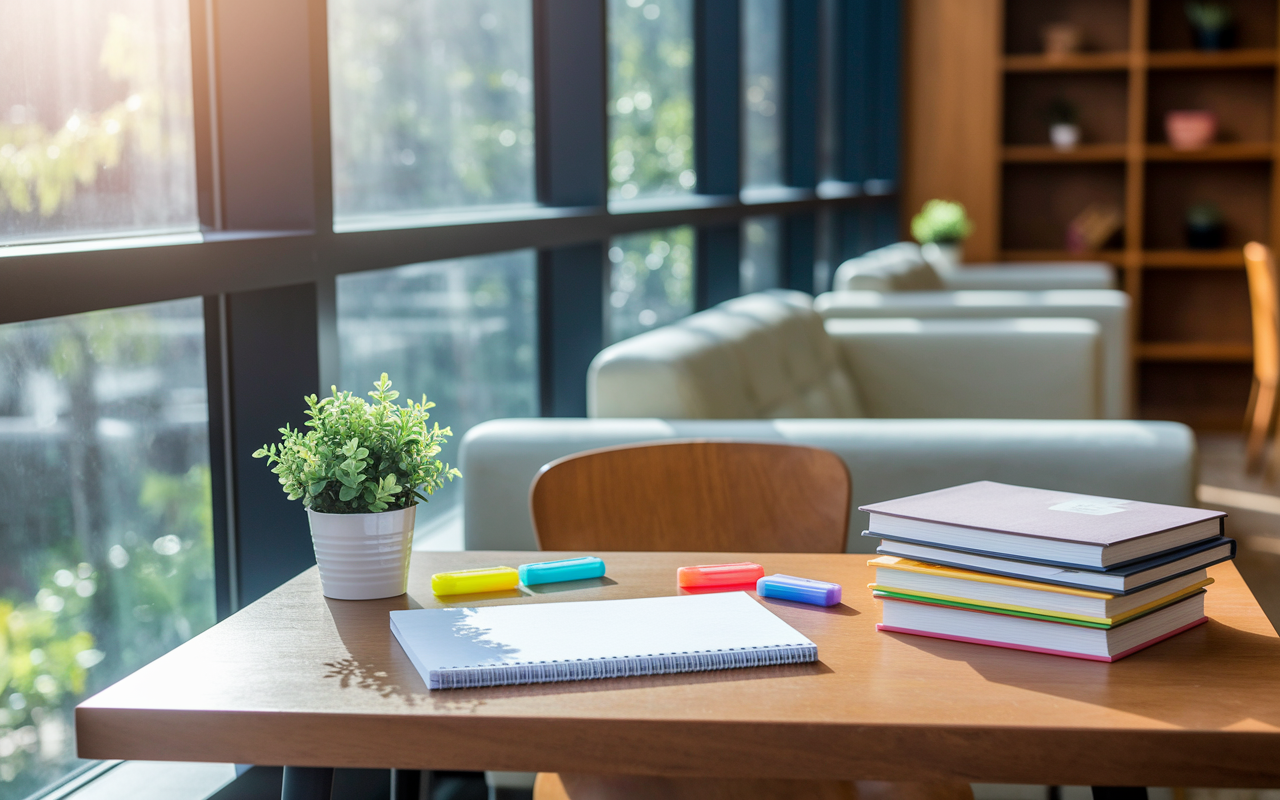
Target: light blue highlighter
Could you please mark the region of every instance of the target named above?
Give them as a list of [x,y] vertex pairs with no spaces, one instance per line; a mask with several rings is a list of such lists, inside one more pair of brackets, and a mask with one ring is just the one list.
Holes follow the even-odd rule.
[[568,559],[519,565],[518,570],[521,583],[527,586],[602,577],[605,575],[605,562],[597,557],[579,557]]

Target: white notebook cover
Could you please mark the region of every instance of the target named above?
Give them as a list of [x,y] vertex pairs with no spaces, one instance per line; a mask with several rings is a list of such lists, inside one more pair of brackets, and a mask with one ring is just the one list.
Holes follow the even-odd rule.
[[744,592],[616,600],[525,604],[469,608],[399,610],[390,612],[391,630],[431,689],[514,684],[682,672],[816,661],[817,646]]

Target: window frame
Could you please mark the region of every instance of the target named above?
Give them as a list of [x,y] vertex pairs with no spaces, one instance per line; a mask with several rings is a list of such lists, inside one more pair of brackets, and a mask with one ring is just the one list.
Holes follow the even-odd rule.
[[[834,263],[899,238],[897,143],[900,129],[901,0],[783,0],[784,186],[742,191],[740,0],[694,0],[694,121],[696,194],[608,203],[607,17],[605,0],[533,0],[536,207],[469,209],[387,217],[385,223],[334,230],[331,178],[327,0],[190,0],[199,233],[0,247],[0,324],[194,296],[204,297],[214,498],[215,568],[219,620],[313,563],[304,515],[277,490],[246,451],[258,432],[251,420],[270,419],[268,427],[301,422],[298,398],[337,382],[336,275],[528,248],[538,250],[539,398],[543,416],[585,416],[585,373],[603,340],[609,239],[627,233],[685,225],[695,226],[695,310],[739,294],[740,221],[749,216],[780,217],[782,278],[788,288],[815,291],[814,261],[821,251]],[[836,143],[831,179],[819,180],[820,97],[829,95]],[[819,53],[822,24],[836,27],[834,52]],[[830,238],[820,250],[815,243],[819,215],[828,215]],[[834,91],[820,91],[824,65]],[[264,336],[287,340],[264,348]],[[260,124],[264,108],[274,124]]]

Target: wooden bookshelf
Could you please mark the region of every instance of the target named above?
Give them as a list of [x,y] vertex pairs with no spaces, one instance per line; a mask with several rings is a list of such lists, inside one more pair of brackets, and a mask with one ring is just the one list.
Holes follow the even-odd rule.
[[[994,40],[1000,45],[995,96],[1001,122],[995,158],[995,256],[1006,261],[1102,260],[1115,265],[1132,300],[1137,417],[1176,419],[1205,428],[1239,424],[1248,398],[1251,355],[1248,296],[1241,249],[1247,241],[1280,242],[1280,177],[1275,162],[1280,142],[1280,82],[1277,78],[1280,0],[1231,0],[1238,34],[1237,48],[1213,52],[1194,50],[1182,0],[1007,0],[992,7],[1004,17]],[[1074,254],[1063,251],[1067,225],[1081,210],[1094,203],[1111,204],[1123,214],[1123,231],[1100,253]],[[1210,109],[1219,117],[1219,140],[1199,151],[1175,151],[1167,142],[1163,121],[1169,110]],[[1226,246],[1218,250],[1188,250],[1185,232],[1186,208],[1201,201],[1219,205],[1227,226]],[[1079,106],[1083,141],[1072,151],[1058,151],[1048,144],[1047,105],[1060,96]],[[1043,26],[1061,20],[1081,26],[1088,52],[1053,59],[1041,53]]]

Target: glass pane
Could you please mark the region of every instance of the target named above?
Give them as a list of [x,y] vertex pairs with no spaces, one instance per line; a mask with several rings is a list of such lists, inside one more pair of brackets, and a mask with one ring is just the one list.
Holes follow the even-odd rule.
[[747,185],[775,185],[783,182],[781,145],[783,119],[780,107],[782,80],[781,32],[782,28],[781,0],[743,0],[743,136],[745,152],[743,183]]
[[75,758],[71,711],[78,701],[128,674],[213,624],[215,615],[209,458],[202,301],[194,299],[0,326],[0,742],[0,800],[21,799],[86,763]]
[[610,343],[620,341],[652,328],[668,324],[693,312],[694,230],[690,225],[675,228],[650,231],[618,237],[612,240],[608,255],[611,264],[610,291],[606,311],[606,335]]
[[194,161],[191,58],[187,0],[0,0],[0,131],[0,242],[51,240],[127,232],[131,234],[194,229],[198,226]]
[[[439,458],[457,465],[457,444],[466,430],[491,418],[535,416],[539,413],[536,284],[536,251],[526,250],[480,257],[415,264],[391,269],[339,276],[337,286],[341,388],[365,396],[382,372],[387,372],[402,397],[427,398],[437,404],[431,415],[455,434]],[[461,487],[455,480],[417,509],[415,543],[417,549],[461,549]]]
[[765,217],[754,217],[743,220],[741,231],[740,287],[743,294],[781,287],[780,252],[780,219],[775,216]]
[[693,144],[693,69],[692,0],[608,0],[609,28],[610,91],[608,110],[610,125],[610,199],[630,199],[640,196],[691,192],[696,184]]
[[534,121],[531,0],[329,0],[330,85],[335,218],[472,206],[529,203],[534,201]]

